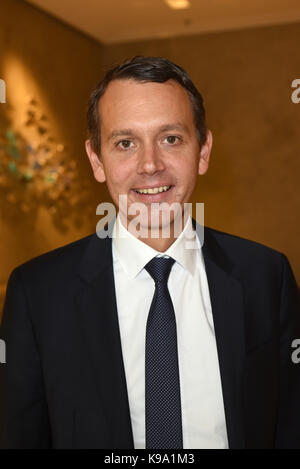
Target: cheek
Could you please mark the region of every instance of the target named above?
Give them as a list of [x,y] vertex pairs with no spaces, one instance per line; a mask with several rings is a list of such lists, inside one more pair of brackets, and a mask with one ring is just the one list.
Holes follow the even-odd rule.
[[182,195],[187,194],[185,195],[189,195],[192,193],[197,182],[198,172],[197,167],[195,164],[191,164],[181,168],[181,173],[179,173],[179,180],[178,178],[179,185],[182,189]]
[[109,189],[116,193],[122,193],[126,191],[129,183],[130,177],[132,175],[132,171],[128,171],[125,167],[120,165],[116,165],[116,166],[110,168],[109,174],[107,178],[107,184]]
[[197,176],[198,170],[197,164],[193,161],[187,159],[184,163],[177,167],[176,172],[179,182],[183,184],[184,185],[188,185],[188,184],[193,182]]

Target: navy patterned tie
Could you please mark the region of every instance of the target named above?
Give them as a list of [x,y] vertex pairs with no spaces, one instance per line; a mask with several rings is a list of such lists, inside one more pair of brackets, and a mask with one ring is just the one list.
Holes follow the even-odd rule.
[[148,317],[146,332],[145,388],[146,437],[146,448],[157,449],[178,449],[183,448],[181,407],[179,372],[177,345],[176,320],[172,302],[167,285],[169,274],[175,261],[171,258],[155,257],[144,267],[155,281],[155,290]]

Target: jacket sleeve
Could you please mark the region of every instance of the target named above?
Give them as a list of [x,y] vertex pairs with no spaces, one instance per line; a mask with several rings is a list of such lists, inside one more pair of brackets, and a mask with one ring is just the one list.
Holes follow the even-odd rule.
[[300,449],[300,364],[299,360],[293,360],[292,356],[295,349],[292,345],[295,339],[300,339],[300,302],[299,293],[295,278],[291,269],[288,259],[283,255],[280,313],[280,394],[276,438],[276,448],[281,448]]
[[47,448],[51,447],[50,429],[46,402],[44,390],[41,363],[39,352],[35,338],[31,320],[29,315],[30,311],[19,269],[18,267],[11,273],[8,283],[0,331],[0,339],[5,342],[6,354],[6,362],[0,365],[0,448]]

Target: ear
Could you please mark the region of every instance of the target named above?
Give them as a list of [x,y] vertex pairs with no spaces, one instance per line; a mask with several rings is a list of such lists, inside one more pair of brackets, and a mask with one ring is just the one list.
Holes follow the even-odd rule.
[[96,153],[93,151],[90,140],[86,140],[85,145],[86,152],[88,156],[94,175],[95,179],[99,182],[103,183],[106,179],[103,164]]
[[213,140],[211,131],[209,129],[207,132],[206,141],[202,146],[200,152],[200,156],[198,170],[198,174],[203,175],[205,174],[208,169],[209,165],[210,153],[211,153],[212,145]]

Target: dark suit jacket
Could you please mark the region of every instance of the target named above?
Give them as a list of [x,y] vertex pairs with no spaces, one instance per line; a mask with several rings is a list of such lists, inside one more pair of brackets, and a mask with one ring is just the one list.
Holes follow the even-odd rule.
[[[0,365],[0,446],[7,448],[134,448],[117,313],[112,260],[111,238],[101,239],[95,234],[33,259],[15,269],[9,278],[0,336],[6,343],[6,364]],[[229,444],[229,448],[300,448],[300,365],[291,361],[293,339],[300,338],[300,312],[298,291],[288,260],[284,255],[260,244],[205,227],[203,251],[211,299],[214,320]]]

